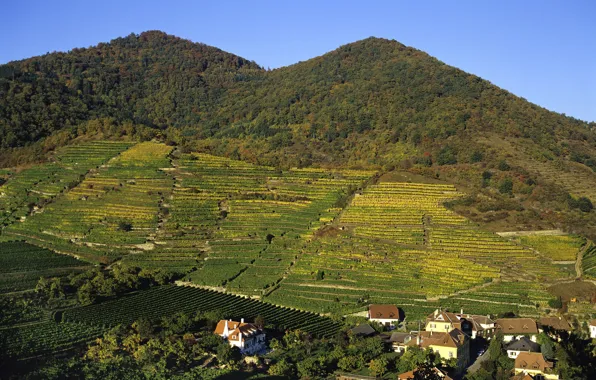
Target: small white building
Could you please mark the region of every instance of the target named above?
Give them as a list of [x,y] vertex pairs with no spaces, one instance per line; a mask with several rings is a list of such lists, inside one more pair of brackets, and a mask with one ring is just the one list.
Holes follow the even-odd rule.
[[368,317],[369,321],[373,322],[377,322],[387,327],[392,326],[398,326],[400,319],[400,311],[398,307],[394,305],[374,304],[369,305]]
[[266,337],[263,331],[253,324],[245,323],[243,318],[240,322],[229,320],[220,320],[217,325],[215,330],[215,334],[219,335],[228,341],[231,346],[238,347],[243,354],[254,354],[266,348]]
[[589,325],[590,333],[590,337],[594,339],[596,339],[596,318],[595,320],[591,320]]

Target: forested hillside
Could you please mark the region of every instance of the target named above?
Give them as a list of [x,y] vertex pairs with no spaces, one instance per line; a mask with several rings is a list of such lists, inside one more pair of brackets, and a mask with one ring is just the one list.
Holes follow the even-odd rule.
[[195,150],[280,168],[322,166],[383,169],[389,171],[396,167],[465,186],[471,196],[452,206],[474,220],[494,225],[495,229],[513,225],[526,228],[563,227],[581,232],[595,223],[592,201],[596,198],[596,125],[548,111],[474,76],[445,64],[423,52],[394,41],[370,38],[340,47],[331,53],[270,72],[240,57],[153,30],[66,53],[53,53],[0,66],[0,145],[3,149],[0,160],[5,166],[43,158],[45,153],[78,137],[100,134],[102,138],[159,139],[187,151]]

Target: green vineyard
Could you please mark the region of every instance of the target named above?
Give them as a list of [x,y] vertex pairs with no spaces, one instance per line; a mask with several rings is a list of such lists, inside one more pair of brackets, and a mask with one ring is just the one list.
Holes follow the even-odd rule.
[[6,242],[0,244],[0,293],[2,293],[34,289],[40,277],[50,277],[66,275],[73,272],[90,268],[89,264],[81,261],[69,256],[57,254],[46,249],[21,242]]
[[264,317],[266,323],[290,330],[297,329],[321,337],[332,337],[338,332],[340,325],[329,318],[306,312],[277,306],[252,299],[199,288],[183,286],[162,286],[153,289],[105,303],[72,309],[65,311],[62,318],[64,322],[71,322],[82,323],[93,326],[114,326],[120,324],[130,324],[140,318],[155,319],[181,312],[192,314],[217,310],[223,313],[226,318],[237,319],[244,318],[248,321],[252,321],[258,316]]
[[[20,170],[2,171],[6,183],[0,187],[2,219],[1,241],[24,241],[36,246],[10,242],[1,254],[0,293],[32,289],[40,276],[60,276],[99,263],[121,262],[129,266],[174,272],[186,282],[217,291],[169,287],[105,303],[64,312],[65,320],[110,326],[119,323],[129,323],[143,314],[155,318],[175,312],[221,309],[234,318],[250,318],[260,314],[284,328],[303,328],[314,334],[325,335],[324,329],[335,330],[329,319],[319,321],[313,313],[343,315],[364,310],[369,303],[395,303],[404,309],[409,320],[416,320],[439,306],[482,314],[512,311],[521,315],[539,315],[547,308],[550,297],[546,289],[551,282],[572,279],[575,273],[571,265],[584,240],[573,236],[524,236],[509,240],[483,229],[445,207],[444,203],[464,196],[453,185],[379,181],[374,171],[324,169],[315,168],[282,170],[200,153],[184,153],[158,142],[132,143],[99,141],[70,146],[55,152],[53,162]],[[593,247],[584,253],[583,268],[586,276],[596,277],[596,258]],[[79,258],[79,260],[34,247],[41,247]],[[304,313],[274,306],[278,305],[309,311]],[[230,294],[248,295],[261,301],[236,297]]]

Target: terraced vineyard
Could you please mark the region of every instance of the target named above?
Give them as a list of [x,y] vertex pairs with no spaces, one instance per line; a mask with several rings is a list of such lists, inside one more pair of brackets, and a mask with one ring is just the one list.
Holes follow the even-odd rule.
[[[444,202],[463,196],[452,185],[393,182],[370,184],[374,171],[307,169],[280,170],[198,153],[170,155],[172,148],[154,141],[137,144],[95,142],[67,148],[56,154],[56,162],[15,173],[2,172],[9,180],[2,186],[5,227],[0,240],[22,240],[91,261],[109,263],[120,259],[128,264],[146,268],[166,268],[186,275],[185,280],[201,286],[224,288],[228,292],[260,297],[273,304],[293,307],[314,312],[343,314],[360,310],[372,302],[399,304],[411,318],[417,318],[439,306],[465,309],[478,314],[490,310],[514,311],[527,316],[545,309],[548,298],[544,283],[571,278],[573,270],[555,261],[572,261],[581,241],[570,236],[512,241],[483,230],[443,206]],[[96,315],[107,325],[133,318],[129,308],[143,310],[144,305],[125,303],[143,299],[134,295],[105,305],[121,305],[123,310],[109,309],[112,316]],[[199,298],[218,299],[222,308],[241,302],[230,294],[194,295],[195,290],[183,290],[196,307],[203,305]],[[156,309],[155,313],[191,310],[178,301]],[[593,275],[592,251],[587,251],[582,265],[587,276]],[[32,275],[24,272],[22,283],[15,281],[11,291],[31,286]],[[146,294],[154,304],[160,296],[183,296],[175,290]],[[65,313],[74,320],[87,320],[78,310]],[[39,209],[22,208],[34,197]],[[73,268],[59,265],[58,275]],[[76,179],[63,186],[75,172]],[[540,254],[523,246],[533,246]],[[491,292],[500,296],[488,298]]]
[[199,288],[184,286],[162,286],[153,289],[105,303],[67,310],[63,315],[63,321],[82,323],[91,326],[114,326],[118,324],[129,324],[140,318],[155,319],[181,312],[192,314],[217,310],[221,311],[227,318],[237,319],[244,318],[249,322],[258,316],[262,316],[267,324],[272,324],[284,329],[298,329],[320,337],[332,337],[338,332],[340,325],[334,322],[329,318],[310,313],[277,306],[252,299]]
[[582,267],[584,276],[592,279],[596,279],[596,245],[593,243],[588,243],[590,244],[585,251],[583,256],[582,263]]
[[172,173],[175,177],[174,191],[164,206],[169,210],[155,241],[155,249],[142,254],[127,256],[125,261],[142,266],[163,266],[179,270],[191,270],[188,280],[201,285],[224,286],[239,293],[259,295],[267,288],[277,283],[301,253],[301,249],[319,227],[331,221],[341,211],[333,206],[350,186],[359,186],[374,173],[359,171],[331,171],[308,169],[297,169],[283,171],[203,154],[185,155],[172,163],[176,168]]
[[57,254],[46,249],[38,247],[21,242],[7,242],[5,243],[0,243],[0,293],[2,293],[34,289],[40,277],[59,276],[89,268],[88,264],[75,259],[69,256]]
[[518,302],[498,303],[500,309],[536,312],[536,304],[544,308],[547,301],[546,292],[541,285],[535,290],[541,294],[537,299],[522,295],[509,281],[526,280],[529,287],[534,286],[534,281],[569,277],[569,273],[525,248],[489,232],[483,231],[460,216],[445,208],[441,203],[462,195],[449,185],[419,184],[388,182],[370,186],[348,206],[337,224],[338,236],[320,238],[306,248],[306,252],[292,268],[291,272],[266,299],[278,303],[320,312],[347,312],[359,310],[371,302],[396,303],[403,306],[407,315],[416,317],[438,305],[452,307],[456,305],[471,309],[488,310],[486,303],[480,298],[467,299],[467,295],[496,279],[503,279],[499,286],[513,289],[509,294]]
[[44,164],[32,166],[17,173],[8,176],[8,181],[0,187],[0,225],[7,225],[26,218],[39,207],[50,201],[56,196],[77,185],[88,171],[97,167],[129,147],[131,143],[99,141],[64,147],[55,153],[55,161]]
[[156,230],[160,203],[165,194],[171,191],[172,181],[160,168],[169,167],[168,154],[172,149],[162,144],[148,142],[136,145],[86,177],[78,186],[44,207],[43,212],[28,217],[24,222],[11,225],[5,229],[4,236],[15,239],[24,239],[29,242],[85,258],[90,261],[109,261],[109,257],[121,255],[140,250]]
[[515,239],[522,245],[532,247],[552,260],[557,261],[575,261],[580,248],[584,245],[585,239],[579,236],[567,235],[556,235],[552,236],[534,235],[530,235],[526,236],[521,236]]

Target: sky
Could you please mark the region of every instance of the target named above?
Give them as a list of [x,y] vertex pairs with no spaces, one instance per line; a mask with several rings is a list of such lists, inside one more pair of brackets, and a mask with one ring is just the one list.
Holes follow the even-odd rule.
[[443,62],[479,76],[542,107],[587,121],[596,121],[596,0],[515,0],[465,0],[323,1],[259,1],[222,0],[218,1],[125,1],[48,1],[6,2],[1,7],[3,16],[0,25],[0,64],[54,51],[67,51],[76,47],[87,47],[119,37],[148,30],[160,30],[192,41],[205,43],[254,61],[266,68],[276,68],[289,65],[321,55],[342,45],[372,36],[393,39],[426,52]]

